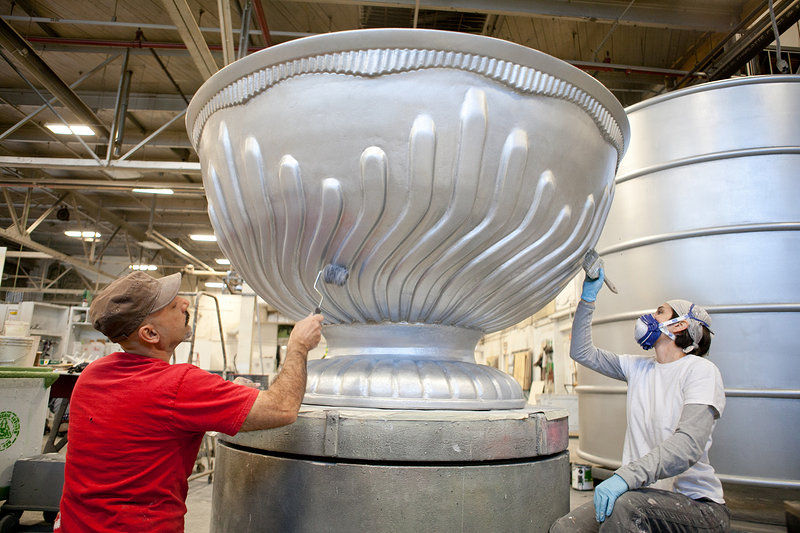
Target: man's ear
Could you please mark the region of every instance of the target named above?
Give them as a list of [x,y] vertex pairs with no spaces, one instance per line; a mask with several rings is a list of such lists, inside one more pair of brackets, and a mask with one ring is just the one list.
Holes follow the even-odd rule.
[[139,340],[143,343],[148,344],[157,344],[160,339],[159,333],[155,327],[152,324],[146,323],[139,327],[137,332]]

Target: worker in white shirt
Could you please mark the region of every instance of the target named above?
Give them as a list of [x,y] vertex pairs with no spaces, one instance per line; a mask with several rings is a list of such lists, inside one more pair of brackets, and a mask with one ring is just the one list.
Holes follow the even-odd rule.
[[671,300],[660,305],[655,312],[638,318],[635,325],[635,339],[646,350],[653,349],[652,355],[620,355],[592,346],[591,321],[597,295],[603,284],[604,274],[601,268],[598,279],[586,279],[573,322],[570,357],[579,363],[609,377],[627,382],[627,429],[624,442],[622,466],[608,479],[595,488],[593,501],[577,508],[553,523],[550,532],[634,531],[693,532],[697,531],[724,532],[730,529],[730,513],[724,503],[722,485],[709,462],[708,451],[712,444],[711,431],[726,406],[723,384],[718,368],[706,358],[711,342],[711,318],[704,309],[686,300]]

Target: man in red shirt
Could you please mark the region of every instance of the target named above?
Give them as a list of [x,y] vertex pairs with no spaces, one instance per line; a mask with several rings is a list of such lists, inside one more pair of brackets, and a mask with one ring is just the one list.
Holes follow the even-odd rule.
[[175,347],[191,336],[187,299],[177,295],[181,282],[180,273],[156,279],[139,271],[113,282],[93,300],[89,313],[94,327],[125,349],[91,363],[79,377],[71,397],[69,439],[66,457],[65,480],[59,515],[54,524],[54,532],[183,532],[188,482],[205,431],[217,431],[232,435],[238,432],[272,428],[294,423],[305,391],[307,353],[320,341],[322,316],[317,314],[297,322],[290,336],[283,370],[266,392],[230,382],[190,364],[168,364]]

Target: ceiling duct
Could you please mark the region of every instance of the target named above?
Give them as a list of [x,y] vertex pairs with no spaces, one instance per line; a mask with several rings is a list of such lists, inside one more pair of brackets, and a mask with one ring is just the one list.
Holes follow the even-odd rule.
[[[432,29],[475,34],[482,34],[487,18],[487,14],[424,9],[419,9],[416,27],[420,29]],[[360,10],[360,27],[364,29],[393,27],[398,28],[412,28],[414,19],[414,8],[363,6]]]

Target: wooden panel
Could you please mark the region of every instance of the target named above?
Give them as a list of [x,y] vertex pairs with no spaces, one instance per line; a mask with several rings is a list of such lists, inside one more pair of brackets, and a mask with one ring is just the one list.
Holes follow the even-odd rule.
[[520,385],[524,391],[530,390],[532,377],[532,354],[531,350],[527,349],[518,351],[512,352],[514,362],[513,365],[513,377]]

